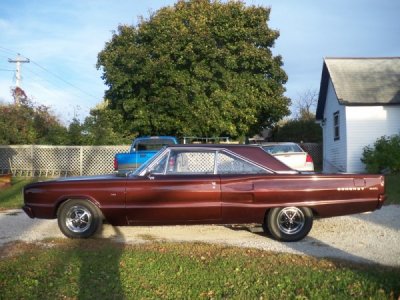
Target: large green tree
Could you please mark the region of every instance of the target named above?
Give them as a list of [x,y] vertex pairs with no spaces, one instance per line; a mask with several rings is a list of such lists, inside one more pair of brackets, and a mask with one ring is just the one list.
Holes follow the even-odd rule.
[[147,19],[141,19],[137,26],[120,26],[98,57],[98,68],[102,68],[104,81],[108,86],[105,97],[110,100],[110,108],[120,113],[124,121],[125,130],[135,134],[159,134],[209,136],[229,135],[235,137],[256,133],[276,122],[289,113],[288,107],[290,100],[283,96],[287,76],[283,70],[281,57],[272,55],[271,48],[279,35],[278,31],[268,28],[270,8],[248,6],[236,1],[228,2],[201,0],[191,1],[179,1],[172,7],[162,8]]
[[85,143],[89,145],[106,145],[125,144],[129,144],[135,136],[127,134],[122,126],[123,122],[122,118],[120,114],[114,110],[111,110],[106,107],[107,101],[105,101],[94,108],[90,110],[90,115],[86,117],[82,127]]

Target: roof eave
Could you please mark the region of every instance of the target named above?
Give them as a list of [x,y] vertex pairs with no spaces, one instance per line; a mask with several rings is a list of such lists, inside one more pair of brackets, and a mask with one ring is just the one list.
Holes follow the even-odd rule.
[[320,89],[317,106],[316,115],[316,120],[322,120],[324,116],[324,111],[326,102],[328,86],[329,82],[329,72],[326,65],[325,61],[324,60],[323,65],[321,79],[320,85]]

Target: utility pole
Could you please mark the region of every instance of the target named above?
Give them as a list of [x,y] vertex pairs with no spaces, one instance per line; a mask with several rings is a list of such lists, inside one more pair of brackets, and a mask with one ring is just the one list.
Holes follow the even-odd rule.
[[[28,58],[24,59],[18,52],[16,59],[8,59],[8,62],[11,63],[16,63],[16,88],[20,89],[21,79],[21,63],[29,63],[30,61]],[[19,97],[18,92],[16,99],[15,98],[16,105],[19,105]]]

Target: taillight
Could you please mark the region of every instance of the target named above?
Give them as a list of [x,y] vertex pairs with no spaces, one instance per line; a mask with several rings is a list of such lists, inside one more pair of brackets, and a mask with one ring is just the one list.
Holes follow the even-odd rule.
[[306,159],[306,163],[313,163],[313,159],[312,159],[311,155],[307,154]]
[[378,196],[378,205],[377,207],[378,209],[382,207],[383,203],[386,201],[387,197],[387,195],[381,194]]
[[114,158],[114,169],[115,171],[118,170],[118,162],[116,158]]

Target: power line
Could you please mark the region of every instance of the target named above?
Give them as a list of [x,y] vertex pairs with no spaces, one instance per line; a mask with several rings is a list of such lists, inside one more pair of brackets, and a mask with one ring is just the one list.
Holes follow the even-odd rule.
[[[54,77],[61,81],[65,84],[70,86],[84,94],[91,97],[96,100],[100,100],[98,99],[100,98],[86,91],[74,84],[66,80],[57,74],[49,70],[38,63],[37,62],[30,59],[30,62],[49,74]],[[10,49],[0,46],[0,51],[1,51],[13,54],[14,54],[15,56],[16,52]],[[22,55],[21,54],[21,58],[25,58],[25,59],[29,60],[26,56]]]
[[0,52],[0,57],[8,58],[9,56],[9,54],[6,55],[5,52]]
[[42,66],[35,62],[36,61],[31,60],[31,62],[46,72],[50,74],[63,82],[68,85],[91,97],[97,100],[98,100],[98,97],[94,96],[94,95],[89,93],[77,86],[63,79],[63,78]]
[[16,53],[16,52],[10,49],[0,46],[0,50],[2,50],[4,52],[15,55]]

